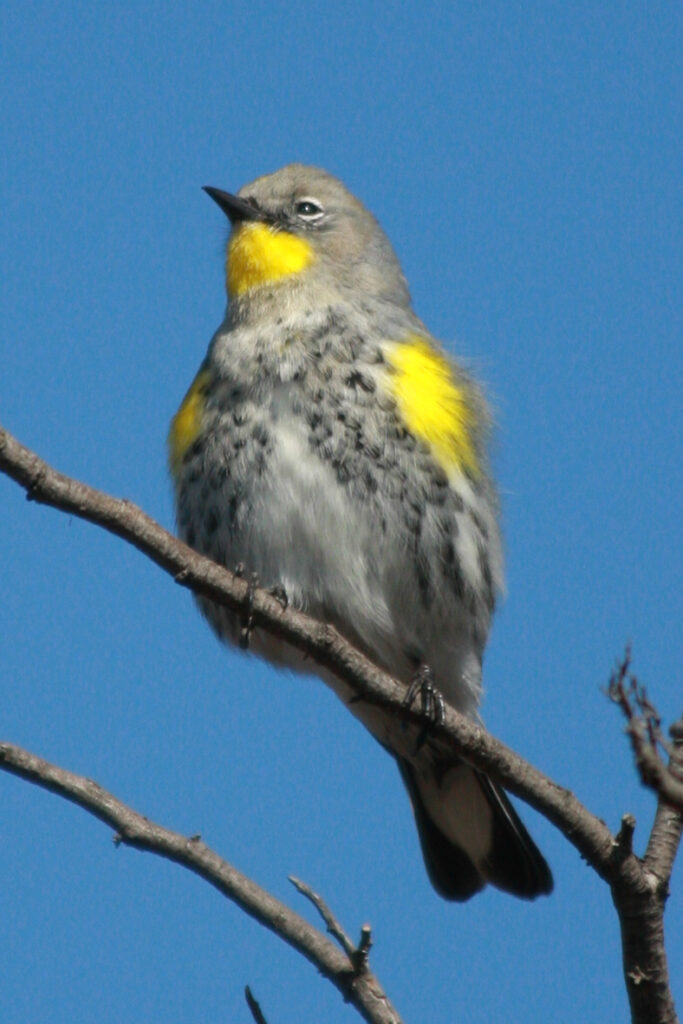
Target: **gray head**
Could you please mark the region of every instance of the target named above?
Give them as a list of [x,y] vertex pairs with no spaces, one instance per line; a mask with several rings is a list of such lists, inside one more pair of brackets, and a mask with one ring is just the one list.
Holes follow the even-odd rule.
[[274,173],[260,177],[244,187],[235,195],[210,187],[205,189],[228,216],[233,226],[227,253],[227,284],[230,297],[242,299],[263,290],[310,283],[328,293],[353,288],[356,294],[376,297],[405,307],[411,303],[408,288],[392,246],[374,216],[335,177],[320,169],[299,164],[291,164]]

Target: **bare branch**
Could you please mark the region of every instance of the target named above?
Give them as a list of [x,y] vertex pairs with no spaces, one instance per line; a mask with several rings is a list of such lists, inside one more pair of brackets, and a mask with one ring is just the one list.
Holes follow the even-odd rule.
[[[114,498],[57,472],[0,426],[0,469],[27,489],[27,498],[70,513],[104,528],[137,547],[183,586],[233,610],[249,621],[249,628],[261,627],[307,654],[349,686],[355,702],[362,701],[385,709],[400,722],[412,722],[418,730],[424,726],[420,712],[403,707],[404,688],[346,641],[331,625],[323,624],[291,608],[285,608],[277,597],[200,555],[176,538],[131,502]],[[553,822],[601,876],[609,879],[615,868],[614,838],[604,823],[582,806],[570,791],[559,786],[471,720],[447,706],[443,720],[430,735],[497,780]],[[636,858],[619,859],[618,871],[639,869]]]
[[[551,820],[610,887],[622,930],[624,970],[634,1024],[674,1023],[676,1016],[670,992],[663,934],[663,912],[670,873],[681,835],[680,788],[683,784],[683,761],[678,743],[672,747],[663,739],[659,719],[643,688],[630,678],[628,656],[614,675],[609,691],[627,717],[631,739],[643,780],[660,794],[660,803],[646,856],[642,862],[632,851],[633,819],[625,815],[617,837],[573,796],[474,723],[447,706],[442,720],[430,732],[430,742],[463,757]],[[332,628],[284,606],[281,600],[192,551],[130,502],[114,499],[56,472],[0,427],[0,468],[27,489],[29,499],[48,504],[95,523],[133,544],[185,587],[235,611],[245,625],[246,639],[254,628],[262,628],[306,654],[344,684],[345,689],[324,678],[352,709],[361,701],[383,709],[399,723],[411,723],[418,731],[423,725],[420,714],[404,707],[404,688],[357,651]],[[399,1021],[366,966],[371,933],[365,928],[357,948],[336,923],[332,932],[342,945],[345,955],[318,932],[300,934],[299,922],[310,929],[296,914],[280,935],[318,966],[333,954],[325,974],[344,992],[344,984],[368,997],[361,1013],[378,1012],[366,1020]],[[273,906],[283,907],[249,881],[226,866],[231,882],[211,872],[202,858],[224,864],[199,841],[188,840],[162,829],[153,843],[148,830],[159,829],[115,802],[128,831],[121,831],[122,841],[176,860],[198,872],[267,927],[273,927],[259,901],[263,898]],[[63,794],[110,823],[115,821],[107,802],[115,799],[96,788],[103,799],[85,798],[78,787],[67,792],[50,765],[43,772],[10,766],[7,752],[18,748],[0,747],[0,765]],[[670,754],[671,765],[663,764],[660,749]],[[322,914],[319,896],[312,899]]]
[[359,973],[355,964],[326,937],[304,919],[244,875],[208,847],[198,836],[189,838],[155,824],[133,810],[95,782],[56,766],[12,744],[0,742],[0,768],[30,781],[78,805],[116,830],[117,841],[140,850],[151,852],[181,865],[203,878],[255,920],[279,936],[312,963],[340,992],[345,1000],[352,1004],[369,1024],[401,1024],[400,1018],[383,991],[378,980],[369,970]]
[[[671,730],[673,746],[665,742],[661,729],[661,720],[645,689],[631,672],[631,652],[628,646],[610,679],[607,692],[624,714],[636,764],[642,781],[659,794],[658,807],[642,865],[642,888],[633,889],[616,880],[612,884],[612,894],[620,921],[625,981],[634,1021],[656,1024],[675,1024],[677,1018],[670,990],[664,935],[663,915],[671,873],[683,830],[682,804],[676,790],[683,790],[680,775],[682,765],[683,729],[679,721]],[[618,840],[630,850],[631,816],[624,816]],[[660,748],[670,755],[669,765],[665,764],[660,755]]]
[[626,886],[619,880],[612,884],[612,896],[619,918],[621,933],[624,976],[634,1024],[676,1024],[678,1019],[670,989],[664,932],[664,912],[672,866],[678,849],[683,829],[683,815],[660,799],[655,821],[642,865],[642,885],[638,887]]
[[267,1024],[266,1019],[262,1012],[259,1004],[254,997],[248,985],[245,988],[245,997],[253,1019],[256,1024]]
[[[668,792],[664,790],[660,795],[655,819],[643,862],[645,870],[651,872],[658,878],[660,886],[667,892],[674,861],[678,850],[683,829],[683,812],[680,807],[671,805]],[[674,741],[669,769],[678,773],[683,749],[683,732],[678,721],[670,730]]]
[[351,960],[357,952],[356,947],[321,897],[306,884],[294,876],[289,876],[289,880],[299,892],[307,898],[316,908],[324,922],[328,933],[334,937]]
[[366,924],[361,927],[361,934],[358,946],[353,958],[356,968],[359,973],[367,969],[370,950],[372,946],[372,937],[370,925]]
[[[680,742],[680,737],[683,733],[683,717],[670,730],[674,743],[670,744],[665,738],[661,728],[661,719],[647,692],[630,670],[631,662],[631,652],[628,646],[624,656],[613,672],[607,688],[608,696],[619,706],[627,721],[626,731],[630,739],[637,768],[642,782],[678,810],[683,810],[683,746]],[[660,754],[660,749],[669,757],[669,765],[665,763]]]
[[364,972],[368,969],[369,953],[372,946],[372,937],[370,925],[366,924],[362,926],[359,942],[356,947],[350,938],[336,919],[323,899],[306,884],[291,875],[290,880],[297,890],[313,903],[325,923],[327,931],[339,942],[354,966],[354,970],[359,974]]
[[633,838],[636,826],[636,820],[633,815],[627,813],[622,816],[620,828],[616,836],[615,841],[616,846],[626,855],[632,854],[633,850],[632,846]]

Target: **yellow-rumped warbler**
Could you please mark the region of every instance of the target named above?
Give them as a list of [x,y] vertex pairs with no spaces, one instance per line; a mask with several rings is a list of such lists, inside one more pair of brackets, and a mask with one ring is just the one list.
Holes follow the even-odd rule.
[[[229,305],[200,369],[172,423],[169,438],[180,534],[189,544],[230,569],[241,563],[265,586],[280,585],[293,606],[333,625],[375,662],[409,686],[421,666],[429,666],[439,689],[454,707],[475,718],[480,697],[482,656],[502,572],[497,499],[487,468],[488,410],[479,388],[461,366],[449,360],[412,310],[408,287],[392,247],[376,220],[340,181],[319,169],[293,164],[253,182],[234,195],[212,188],[205,189],[232,221],[225,266]],[[435,889],[448,899],[466,900],[487,883],[528,899],[552,890],[551,871],[503,791],[483,773],[439,751],[427,741],[412,753],[395,756],[413,805],[426,866]],[[298,653],[256,630],[251,646],[270,660],[310,672]],[[220,636],[235,643],[240,635],[239,617],[202,599],[200,606]],[[389,727],[377,710],[356,702],[351,709],[386,746]],[[337,693],[348,699],[348,690],[336,680]]]

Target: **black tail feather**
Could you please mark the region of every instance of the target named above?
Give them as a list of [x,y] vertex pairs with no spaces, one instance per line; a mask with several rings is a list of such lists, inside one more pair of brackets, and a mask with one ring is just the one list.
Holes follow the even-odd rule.
[[[436,771],[432,779],[419,781],[413,766],[403,759],[396,759],[412,803],[425,864],[435,890],[446,899],[463,902],[467,900],[489,883],[502,890],[524,899],[532,899],[552,891],[553,879],[549,868],[504,791],[487,776],[473,769],[469,769],[480,788],[482,814],[488,818],[487,807],[491,815],[491,825],[487,854],[476,864],[463,846],[455,843],[428,811],[420,790],[425,784],[440,787]],[[449,806],[448,813],[457,812],[457,808]],[[449,768],[456,768],[457,764],[449,764]]]
[[506,793],[486,775],[476,772],[479,783],[493,813],[494,828],[491,854],[486,864],[487,880],[496,887],[524,899],[533,899],[540,895],[549,895],[553,889],[553,878],[549,866],[524,825]]

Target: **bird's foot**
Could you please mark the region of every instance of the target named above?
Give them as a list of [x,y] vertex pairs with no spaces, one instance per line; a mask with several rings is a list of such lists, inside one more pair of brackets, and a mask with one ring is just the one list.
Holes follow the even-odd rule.
[[287,610],[289,603],[289,599],[285,588],[281,583],[277,583],[268,588],[268,593],[278,601],[282,607],[283,611]]
[[[245,650],[250,647],[250,639],[254,626],[253,608],[255,591],[260,583],[258,574],[253,573],[248,576],[248,587],[245,605],[241,615],[240,624],[239,647]],[[289,602],[285,587],[278,583],[268,588],[268,592],[281,604],[283,611],[287,609]],[[247,572],[244,563],[240,562],[234,567],[234,574],[240,578],[246,578]]]
[[403,701],[403,706],[409,710],[419,700],[419,709],[423,722],[416,741],[416,753],[422,748],[431,730],[443,722],[445,714],[445,703],[442,695],[435,685],[433,672],[427,664],[422,664],[416,672]]
[[[259,584],[259,576],[255,573],[249,574],[247,594],[244,607],[241,614],[240,621],[239,647],[244,650],[249,649],[251,636],[254,626],[253,608],[255,591]],[[246,575],[246,569],[243,563],[239,562],[235,567],[234,572],[237,577],[244,578]]]

